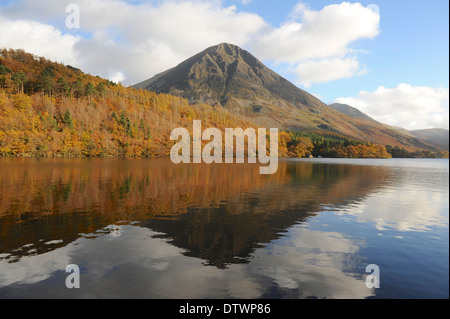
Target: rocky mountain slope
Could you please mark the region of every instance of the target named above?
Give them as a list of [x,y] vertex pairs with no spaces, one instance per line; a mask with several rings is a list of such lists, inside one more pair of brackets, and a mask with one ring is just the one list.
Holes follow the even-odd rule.
[[313,95],[299,88],[270,69],[250,53],[232,44],[223,43],[204,50],[170,69],[142,82],[135,84],[133,88],[141,88],[159,93],[165,93],[186,98],[192,104],[209,104],[215,107],[223,107],[258,125],[290,130],[340,134],[352,139],[402,147],[408,150],[424,149],[429,150],[437,150],[436,146],[430,145],[420,140],[411,134],[384,125],[364,116],[356,116],[328,106]]

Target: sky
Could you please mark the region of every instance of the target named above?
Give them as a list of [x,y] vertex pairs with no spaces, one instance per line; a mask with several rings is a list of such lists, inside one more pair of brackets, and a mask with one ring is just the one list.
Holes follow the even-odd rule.
[[250,52],[269,67],[299,87],[313,94],[327,104],[344,103],[357,108],[380,122],[409,129],[449,128],[449,2],[445,0],[418,1],[392,0],[347,1],[304,0],[168,0],[0,0],[0,48],[18,48],[48,59],[77,67],[88,73],[130,85],[140,82],[168,69],[208,47],[224,42],[235,44]]

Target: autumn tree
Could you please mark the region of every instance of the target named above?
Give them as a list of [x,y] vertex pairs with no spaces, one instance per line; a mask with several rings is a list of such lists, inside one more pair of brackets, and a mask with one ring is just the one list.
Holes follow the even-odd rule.
[[278,133],[278,152],[280,157],[287,157],[288,155],[288,146],[291,140],[291,136],[288,132],[282,131]]
[[13,96],[14,102],[14,107],[20,110],[26,110],[31,108],[32,106],[32,99],[27,95],[23,93],[21,93]]
[[307,137],[301,137],[299,138],[291,141],[288,153],[289,157],[305,157],[311,154],[312,151],[314,146],[310,139]]

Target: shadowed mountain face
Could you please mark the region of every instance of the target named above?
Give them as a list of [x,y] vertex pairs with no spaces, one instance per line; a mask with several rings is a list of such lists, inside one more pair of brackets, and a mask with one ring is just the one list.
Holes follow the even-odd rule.
[[329,107],[333,108],[333,109],[349,116],[353,118],[367,120],[375,122],[378,122],[373,119],[364,113],[357,109],[349,105],[345,104],[338,103],[334,103],[329,105]]
[[410,131],[411,134],[420,139],[432,145],[443,149],[444,150],[448,151],[449,149],[449,130],[437,128],[435,129],[430,129],[414,130]]
[[204,103],[219,107],[223,107],[260,126],[275,127],[286,130],[302,130],[306,131],[342,134],[352,139],[386,145],[398,146],[409,150],[418,149],[434,150],[434,147],[422,142],[412,135],[379,123],[360,112],[360,116],[330,107],[312,95],[296,86],[267,67],[250,53],[234,45],[223,43],[216,46],[210,47],[172,68],[134,86],[152,91],[184,97],[192,104]]

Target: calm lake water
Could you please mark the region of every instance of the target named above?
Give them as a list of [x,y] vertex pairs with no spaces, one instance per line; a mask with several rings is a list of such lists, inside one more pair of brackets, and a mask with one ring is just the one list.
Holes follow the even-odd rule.
[[[318,159],[280,160],[277,174],[259,175],[259,164],[172,164],[169,159],[46,159],[0,158],[0,298],[311,298],[449,298],[449,161],[413,159],[368,160]],[[65,284],[68,274],[65,270],[70,263],[80,267],[80,289],[68,289]],[[380,273],[380,288],[366,287],[366,266],[370,264],[378,265]]]

